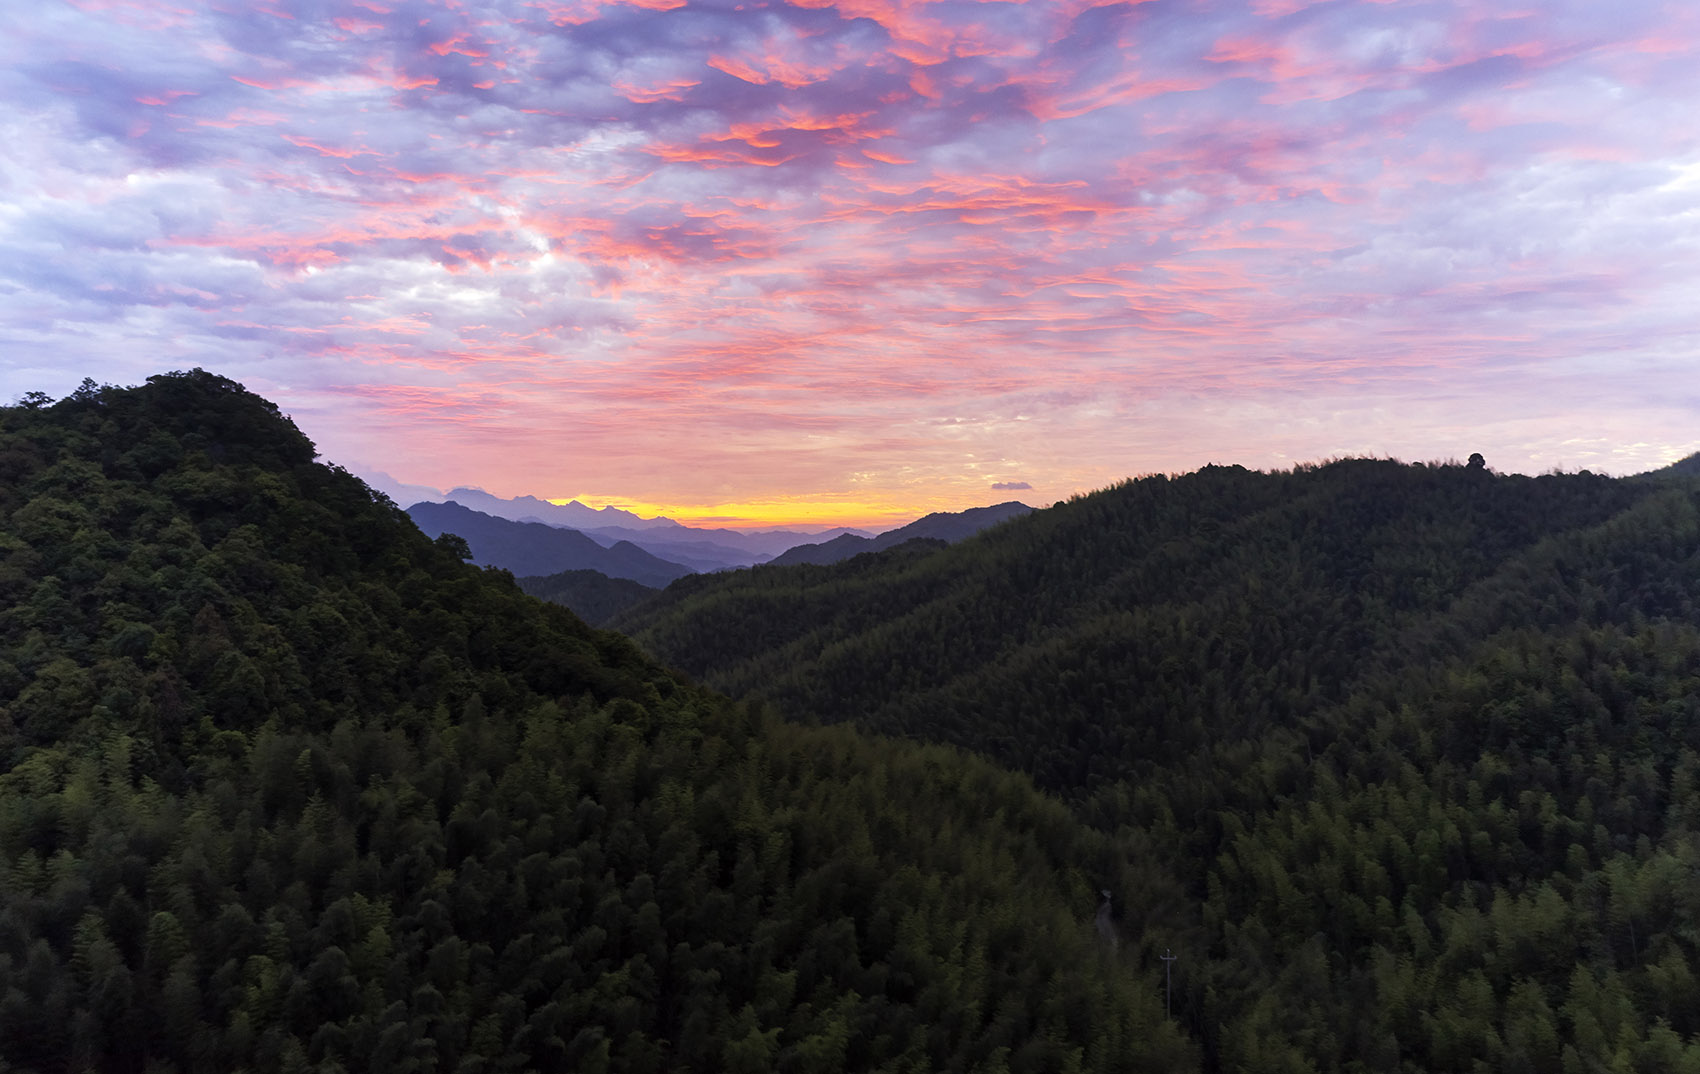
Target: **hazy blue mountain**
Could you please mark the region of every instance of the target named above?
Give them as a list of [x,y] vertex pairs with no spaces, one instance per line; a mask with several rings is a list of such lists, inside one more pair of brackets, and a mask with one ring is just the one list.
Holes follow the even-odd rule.
[[840,527],[814,533],[784,529],[748,533],[724,528],[708,529],[680,526],[659,532],[635,530],[624,526],[587,527],[580,531],[600,541],[629,540],[663,557],[686,563],[691,562],[681,545],[705,546],[688,553],[691,557],[723,560],[711,569],[732,566],[748,566],[764,562],[785,551],[801,544],[824,541],[848,534],[866,538],[875,536],[871,531]]
[[621,526],[638,531],[682,528],[678,522],[662,517],[646,519],[631,512],[611,507],[594,509],[575,500],[561,506],[530,495],[507,499],[495,496],[482,490],[462,487],[448,491],[444,499],[493,516],[514,521],[534,519],[547,524],[581,530],[594,527]]
[[375,490],[381,492],[398,505],[428,501],[440,501],[445,498],[443,491],[435,487],[403,482],[387,472],[367,470],[351,466],[349,470]]
[[772,560],[773,565],[809,564],[824,565],[841,561],[864,552],[878,552],[916,538],[927,538],[952,542],[966,538],[1005,520],[1031,513],[1033,509],[1017,500],[953,513],[933,513],[907,525],[870,538],[847,533],[824,542],[794,546]]
[[[645,539],[634,539],[629,542],[661,558],[688,566],[699,573],[743,567],[766,561],[772,557],[765,555],[754,556],[743,549],[709,541],[657,541]],[[603,531],[580,531],[607,547],[611,547],[622,540]]]
[[625,540],[606,548],[579,532],[534,522],[518,522],[489,515],[452,502],[415,504],[406,510],[423,532],[433,537],[449,531],[467,540],[477,564],[504,568],[519,576],[551,575],[566,570],[592,569],[614,578],[630,579],[649,586],[662,587],[675,579],[694,572],[689,567],[659,558]]

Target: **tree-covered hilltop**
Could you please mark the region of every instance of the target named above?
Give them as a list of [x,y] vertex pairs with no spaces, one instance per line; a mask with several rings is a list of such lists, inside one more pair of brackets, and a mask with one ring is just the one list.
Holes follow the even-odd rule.
[[570,570],[547,575],[521,577],[516,580],[519,587],[528,594],[567,607],[588,624],[599,627],[615,615],[656,594],[660,590],[626,578],[613,578],[596,570]]
[[1123,846],[1089,829],[1022,779],[954,751],[783,724],[685,683],[620,638],[520,593],[507,573],[473,568],[344,471],[314,462],[313,446],[274,407],[227,380],[198,371],[0,408],[0,1068],[33,1072],[1097,1070],[1191,1069],[1197,1056],[1163,1017],[1157,976],[1128,953],[1108,955],[1091,931],[1097,888],[1137,886]]
[[1271,475],[1215,466],[1180,478],[1149,477],[1060,505],[952,547],[821,568],[767,568],[686,580],[616,622],[661,658],[736,694],[762,694],[788,715],[962,745],[1028,771],[1097,827],[1165,865],[1181,897],[1148,901],[1138,924],[1177,937],[1177,1009],[1203,1041],[1207,1069],[1231,1071],[1700,1071],[1700,574],[1700,484],[1679,475],[1621,481],[1593,475],[1499,476],[1481,467],[1350,460]]

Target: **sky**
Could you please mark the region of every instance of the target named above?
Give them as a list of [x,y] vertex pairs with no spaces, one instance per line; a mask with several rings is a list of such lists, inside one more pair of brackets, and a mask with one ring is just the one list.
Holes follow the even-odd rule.
[[404,483],[610,504],[699,524],[896,524],[926,512],[1018,499],[1038,506],[1132,476],[1226,462],[1269,469],[1348,455],[1457,460],[1479,450],[1498,471],[1641,472],[1700,450],[1700,12],[1689,0],[1058,2],[448,0],[32,0],[0,9],[0,401],[204,366],[278,402],[331,462]]

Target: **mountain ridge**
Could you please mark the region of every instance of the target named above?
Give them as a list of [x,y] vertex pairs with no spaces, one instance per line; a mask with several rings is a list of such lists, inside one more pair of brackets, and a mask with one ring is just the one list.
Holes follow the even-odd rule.
[[934,512],[906,525],[870,538],[844,534],[822,543],[797,546],[787,550],[770,561],[772,565],[781,566],[802,563],[821,565],[837,562],[865,552],[879,552],[910,540],[922,538],[953,542],[973,535],[989,527],[1032,512],[1032,508],[1018,501],[1007,502],[955,512]]
[[595,510],[576,500],[561,505],[529,495],[510,498],[497,497],[478,488],[458,487],[444,494],[444,499],[492,516],[519,522],[530,516],[547,524],[581,530],[590,527],[622,526],[636,531],[667,530],[683,527],[674,520],[660,516],[645,519],[632,512],[610,506]]
[[498,518],[454,502],[414,504],[406,512],[429,537],[451,532],[466,539],[477,564],[500,567],[521,576],[548,575],[567,570],[594,569],[612,578],[629,579],[657,589],[693,571],[690,567],[662,559],[629,541],[619,541],[606,548],[578,531],[535,522],[525,523]]
[[[912,536],[934,536],[949,540],[965,535],[963,526],[948,521],[956,516],[1006,518],[1010,507],[1026,507],[1013,502],[959,512],[936,512],[897,528],[911,531],[900,539],[887,536],[894,531],[874,531],[853,527],[830,527],[818,530],[795,530],[782,527],[750,530],[689,526],[663,516],[647,519],[615,507],[593,509],[575,500],[562,505],[528,495],[504,499],[479,489],[463,486],[444,493],[431,489],[429,496],[414,496],[404,502],[452,502],[490,516],[520,523],[533,522],[583,533],[607,548],[625,539],[659,558],[700,571],[726,570],[768,562],[796,547],[829,543],[839,559],[865,551],[875,551]],[[417,492],[426,487],[402,485],[386,474],[373,474],[387,490]],[[825,562],[820,553],[802,553],[811,562]],[[860,539],[878,543],[861,546]]]

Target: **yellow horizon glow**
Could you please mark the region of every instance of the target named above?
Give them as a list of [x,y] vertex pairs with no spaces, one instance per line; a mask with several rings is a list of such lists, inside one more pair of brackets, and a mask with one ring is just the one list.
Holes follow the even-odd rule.
[[888,502],[836,501],[805,499],[785,499],[704,504],[661,503],[580,495],[548,498],[551,504],[564,505],[574,500],[595,509],[614,507],[649,519],[660,515],[692,528],[769,529],[805,526],[812,528],[844,527],[879,530],[903,525],[934,511],[963,509],[959,507],[932,505],[900,505]]

